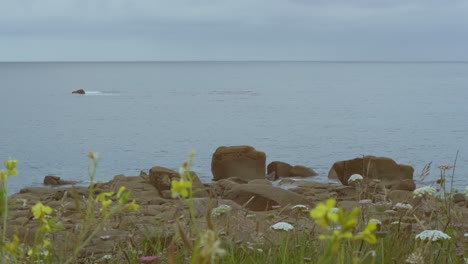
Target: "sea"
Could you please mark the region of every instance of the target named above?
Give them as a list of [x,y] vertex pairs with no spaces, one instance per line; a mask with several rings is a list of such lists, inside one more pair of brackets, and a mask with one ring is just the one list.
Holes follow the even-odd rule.
[[[417,181],[424,166],[432,161],[430,173],[420,185],[430,185],[440,176],[440,164],[455,164],[455,170],[446,171],[448,184],[461,191],[468,185],[468,63],[460,62],[328,62],[306,61],[264,61],[228,62],[0,62],[0,160],[14,158],[18,160],[18,175],[9,179],[9,193],[17,192],[22,188],[42,185],[44,176],[53,175],[85,184],[89,182],[87,153],[92,150],[100,155],[95,180],[107,181],[119,174],[131,176],[146,172],[153,166],[161,166],[177,170],[183,161],[187,160],[191,151],[195,151],[193,167],[203,182],[212,182],[211,157],[219,146],[249,145],[266,153],[267,162],[281,161],[313,168],[319,175],[311,179],[328,183],[328,172],[334,162],[369,155],[389,157],[400,163],[415,167],[414,177]],[[77,89],[85,89],[86,95],[71,94]]]

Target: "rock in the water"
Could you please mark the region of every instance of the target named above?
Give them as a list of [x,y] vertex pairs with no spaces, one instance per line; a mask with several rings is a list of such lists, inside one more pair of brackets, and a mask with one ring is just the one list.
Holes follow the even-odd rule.
[[71,93],[74,94],[80,94],[84,95],[85,93],[86,92],[82,89],[78,89],[80,90],[76,90]]
[[313,176],[319,175],[316,172],[309,168],[304,166],[298,165],[293,166],[290,171],[290,176],[302,177]]
[[274,173],[275,177],[271,180],[275,180],[281,177],[289,177],[290,175],[290,171],[293,167],[289,164],[285,162],[278,161],[274,161],[270,163],[269,163],[267,167],[267,174],[270,175],[273,173]]
[[43,184],[46,185],[57,186],[62,185],[73,184],[77,183],[75,181],[71,181],[63,180],[59,177],[57,176],[47,175],[49,176],[45,176],[44,179]]
[[211,168],[214,180],[226,179],[232,177],[236,177],[247,181],[255,179],[265,179],[266,156],[264,152],[257,151],[252,146],[232,146],[228,147],[218,147],[212,157],[212,161]]
[[386,188],[390,189],[399,190],[397,189],[411,191],[415,189],[413,178],[414,169],[408,165],[398,164],[392,159],[384,157],[369,156],[365,156],[362,158],[358,158],[350,160],[339,161],[335,162],[329,172],[328,177],[331,178],[338,178],[343,185],[348,185],[348,180],[351,175],[355,174],[359,174],[363,175],[365,181],[370,181],[374,179],[380,180]]
[[[306,205],[308,203],[304,197],[296,193],[273,186],[262,184],[240,184],[232,187],[232,189],[225,194],[224,199],[232,200],[240,205],[245,205],[246,208],[254,211],[258,211],[271,210],[273,206],[282,206],[302,204]],[[246,203],[251,199],[250,203]]]

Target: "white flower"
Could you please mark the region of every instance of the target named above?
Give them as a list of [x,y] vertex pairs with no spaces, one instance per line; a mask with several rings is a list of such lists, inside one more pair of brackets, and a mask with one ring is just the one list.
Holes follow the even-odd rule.
[[466,233],[465,232],[464,237],[468,237],[468,233]]
[[375,223],[377,225],[381,225],[382,224],[381,221],[377,219],[372,218],[368,220],[370,221],[369,222]]
[[330,212],[335,214],[338,213],[339,209],[340,208],[333,207],[335,208],[332,208],[331,207]]
[[418,251],[419,252],[414,252],[410,254],[406,260],[406,263],[419,264],[424,262],[424,259],[420,252]]
[[112,259],[112,255],[105,255],[101,258],[107,260]]
[[106,241],[104,240],[108,240],[112,237],[108,235],[102,235],[104,236],[100,236],[100,239]]
[[436,241],[443,240],[447,240],[451,239],[451,237],[445,233],[441,231],[437,230],[424,230],[424,231],[417,235],[416,234],[416,239],[425,240]]
[[465,264],[468,264],[468,258],[464,258],[464,260]]
[[419,188],[418,188],[413,191],[414,198],[415,197],[421,197],[425,195],[433,196],[437,191],[433,187],[427,186]]
[[409,210],[413,208],[411,204],[407,203],[398,203],[394,205],[394,208],[399,209]]
[[348,180],[348,184],[350,184],[352,182],[358,181],[362,181],[363,179],[362,175],[358,174],[353,174],[353,176],[352,174]]
[[201,256],[206,259],[211,259],[211,263],[214,263],[214,261],[216,257],[220,257],[226,254],[226,250],[222,249],[221,246],[221,242],[215,232],[211,230],[207,230],[204,234],[203,233],[200,240],[200,244],[201,248],[199,252],[200,256]]
[[211,215],[214,217],[219,216],[226,213],[231,211],[232,210],[231,206],[227,205],[221,205],[217,207],[212,209]]
[[291,224],[284,222],[279,222],[271,226],[272,229],[277,230],[281,230],[288,231],[294,229],[294,228]]
[[363,205],[372,204],[372,200],[368,199],[364,199],[362,200],[361,201],[360,199],[359,204]]
[[467,196],[468,198],[468,186],[466,186],[464,192],[466,197]]
[[310,209],[305,205],[298,204],[300,205],[295,205],[291,207],[291,209],[301,211],[307,211]]
[[395,221],[390,224],[392,225],[398,225],[401,223],[399,221]]

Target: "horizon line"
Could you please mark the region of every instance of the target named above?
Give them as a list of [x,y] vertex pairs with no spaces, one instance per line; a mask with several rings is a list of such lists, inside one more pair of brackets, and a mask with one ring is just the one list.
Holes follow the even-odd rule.
[[468,63],[468,60],[278,60],[273,60],[33,60],[29,61],[25,60],[13,61],[0,61],[0,63],[224,63],[267,63],[294,62],[301,63],[299,62],[310,63]]

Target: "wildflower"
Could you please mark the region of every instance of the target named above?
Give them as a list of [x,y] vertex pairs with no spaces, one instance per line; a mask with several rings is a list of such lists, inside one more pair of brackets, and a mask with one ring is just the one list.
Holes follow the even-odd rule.
[[294,229],[294,228],[291,224],[284,222],[279,222],[271,226],[272,229],[277,230],[281,230],[288,231]]
[[200,241],[201,249],[199,253],[201,258],[206,260],[210,260],[211,262],[209,263],[214,263],[214,261],[216,257],[220,257],[226,254],[226,251],[220,247],[221,242],[220,241],[217,236],[215,232],[211,230],[207,230],[201,237]]
[[171,189],[172,197],[175,198],[180,196],[183,198],[187,198],[189,194],[188,190],[191,189],[192,185],[192,182],[190,181],[184,180],[182,176],[181,179],[179,181],[173,180],[172,179],[171,185]]
[[305,205],[304,205],[298,204],[300,205],[295,205],[291,207],[292,210],[296,210],[301,212],[309,210],[309,208]]
[[339,230],[334,230],[332,233],[332,235],[320,235],[319,238],[321,240],[340,241],[338,240],[351,238],[353,237],[352,233],[348,231],[346,232],[342,232]]
[[112,255],[108,254],[109,255],[104,255],[102,258],[102,259],[107,260],[108,260],[112,259]]
[[464,237],[468,237],[468,233],[466,233],[465,232]]
[[17,164],[17,160],[13,159],[9,159],[4,161],[4,165],[6,169],[6,174],[9,176],[16,176],[17,174],[16,168]]
[[422,255],[421,256],[421,252],[417,251],[410,254],[406,260],[406,263],[417,264],[424,263],[424,259]]
[[126,203],[125,209],[129,210],[138,211],[139,207],[138,203],[137,205],[135,201],[136,200],[132,200],[132,202],[131,202],[127,204]]
[[102,235],[104,236],[100,236],[100,239],[105,241],[110,239],[112,237],[109,235]]
[[348,184],[352,183],[353,182],[357,182],[355,181],[359,182],[363,180],[363,176],[359,174],[353,174],[353,176],[352,174],[348,180]]
[[89,159],[90,158],[92,160],[97,161],[99,157],[98,153],[90,151],[89,151],[87,155]]
[[48,206],[45,206],[40,202],[38,203],[32,207],[32,211],[35,218],[38,219],[44,219],[46,215],[48,215],[52,213],[52,209]]
[[375,235],[371,232],[374,231],[376,228],[376,223],[369,221],[367,225],[363,231],[357,234],[354,238],[356,240],[363,240],[371,244],[373,244],[377,242]]
[[447,170],[453,168],[453,166],[449,164],[441,164],[443,165],[439,165],[438,168],[442,170]]
[[416,234],[416,239],[419,239],[425,241],[425,240],[436,241],[443,240],[447,240],[451,239],[451,237],[445,233],[441,231],[437,230],[425,230],[417,235]]
[[382,224],[380,220],[372,218],[373,219],[369,219],[369,222],[372,222],[376,224],[377,225],[381,225]]
[[398,203],[394,205],[394,208],[398,209],[409,210],[413,208],[411,204],[407,203]]
[[140,257],[138,260],[142,263],[146,263],[155,262],[159,260],[159,256],[143,256],[145,257]]
[[336,214],[337,212],[338,214],[339,208],[335,207],[334,207],[330,209],[331,212]]
[[211,215],[215,217],[230,212],[232,210],[231,206],[224,204],[212,209]]
[[0,170],[0,183],[4,183],[7,179],[8,178],[6,172],[5,174],[4,170]]
[[425,187],[418,188],[413,191],[413,196],[416,197],[421,197],[426,195],[428,196],[432,196],[437,192],[434,188],[429,186],[425,186]]
[[324,203],[319,203],[315,208],[310,211],[310,216],[321,226],[325,228],[330,226],[332,222],[336,223],[338,220],[338,215],[336,212],[332,212],[332,210],[335,206],[336,202],[334,199],[330,198]]
[[107,208],[112,202],[112,200],[108,199],[105,198],[113,195],[115,193],[111,192],[102,192],[104,193],[100,193],[96,198],[96,201],[99,201],[102,205],[102,210],[101,208],[102,215],[105,215],[107,210]]
[[362,200],[361,201],[360,199],[359,204],[363,205],[372,204],[372,200],[368,199],[364,199]]
[[19,246],[19,239],[17,235],[15,233],[13,236],[13,242],[6,242],[4,246],[5,248],[10,254],[15,255],[16,255],[17,250]]

